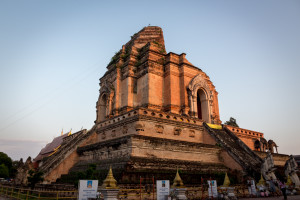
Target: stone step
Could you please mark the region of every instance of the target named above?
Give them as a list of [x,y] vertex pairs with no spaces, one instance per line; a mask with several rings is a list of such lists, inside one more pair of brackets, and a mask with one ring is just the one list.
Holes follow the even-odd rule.
[[217,142],[221,144],[225,150],[226,149],[244,168],[246,168],[255,171],[260,171],[260,169],[261,161],[259,157],[253,153],[252,152],[248,147],[246,147],[240,139],[228,130],[223,129],[219,130],[217,129],[213,129],[205,125],[205,126],[208,130],[208,131],[212,136],[216,138]]

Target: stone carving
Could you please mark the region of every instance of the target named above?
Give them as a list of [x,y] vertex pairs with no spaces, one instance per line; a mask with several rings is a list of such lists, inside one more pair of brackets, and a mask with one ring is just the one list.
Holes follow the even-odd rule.
[[[107,86],[107,82],[105,82],[103,86],[100,87],[100,94],[106,93],[109,93],[109,87]],[[100,96],[101,96],[102,95],[100,95]]]
[[[198,111],[198,106],[197,99],[198,91],[202,91],[204,94],[201,100],[199,101],[204,102],[205,107],[205,111],[206,110],[204,115],[202,116],[205,121],[209,123],[216,121],[216,122],[219,120],[217,115],[213,109],[214,108],[213,101],[213,94],[214,94],[209,85],[210,83],[208,79],[206,78],[204,73],[201,73],[197,75],[192,79],[187,87],[188,91],[189,103],[190,109],[189,113],[191,117],[198,117],[197,113]],[[215,113],[213,117],[212,114]]]
[[125,134],[127,134],[128,130],[128,128],[125,124],[122,129],[122,133]]
[[160,125],[155,125],[155,129],[157,133],[162,134],[163,134],[164,128],[164,126]]
[[257,151],[261,151],[261,144],[259,140],[255,140],[254,143],[254,149]]
[[190,130],[189,133],[189,137],[195,137],[195,131],[194,130]]
[[[257,151],[261,151],[266,152],[264,151],[270,150],[269,144],[265,138],[260,138],[258,141],[258,139],[254,141],[254,149]],[[274,140],[268,140],[273,142],[273,144],[275,144],[276,146],[275,142],[272,141]],[[277,150],[277,146],[276,147],[276,152]],[[273,147],[270,148],[273,150]],[[271,153],[274,153],[272,150]]]
[[174,131],[174,135],[180,135],[182,131],[183,130],[179,128],[175,128]]
[[135,128],[138,133],[144,131],[144,124],[140,122],[138,122],[137,124],[136,122]]
[[265,138],[260,138],[260,140],[255,140],[254,143],[254,149],[256,150],[265,152],[266,151],[271,151],[269,152],[274,153],[274,148],[276,149],[276,153],[278,153],[278,151],[277,147],[278,147],[274,141],[272,140],[267,141]]
[[108,102],[109,100],[108,104],[109,102],[108,110],[109,108],[108,113],[111,115],[113,115],[113,110],[115,101],[114,103],[114,97],[115,95],[114,90],[112,90],[109,95],[109,97]]
[[101,134],[101,139],[106,139],[106,134],[107,133],[103,132]]
[[202,74],[199,74],[193,78],[190,82],[188,86],[188,88],[191,92],[192,97],[193,96],[197,96],[197,92],[199,88],[204,88],[207,92],[210,91],[209,87]]
[[274,172],[276,168],[274,166],[274,161],[272,156],[270,152],[269,151],[267,157],[263,159],[263,162],[261,168],[261,172],[265,179],[266,180],[270,180],[271,176],[273,180],[276,180],[276,177]]
[[116,130],[112,130],[112,134],[111,132],[112,137],[116,137]]
[[268,143],[266,139],[264,138],[260,138],[261,146],[261,151],[265,151],[264,152],[268,149]]
[[287,161],[286,160],[285,167],[285,174],[287,178],[289,175],[292,181],[295,185],[295,187],[300,188],[300,182],[299,178],[297,174],[298,168],[298,166],[293,156],[291,155]]
[[27,178],[29,174],[29,171],[33,169],[33,164],[31,160],[31,157],[28,157],[25,163],[23,163],[23,159],[21,158],[18,164],[16,176],[14,180],[14,183],[18,185],[27,185],[28,181]]
[[[117,149],[113,149],[115,148],[110,146],[108,147],[102,148],[98,150],[95,151],[83,152],[83,160],[87,160],[91,159],[91,155],[94,155],[93,160],[102,160],[114,158],[118,158],[125,157],[129,155],[128,149],[121,150],[119,147]],[[96,155],[92,152],[97,152],[97,156],[94,156]]]
[[114,104],[114,99],[115,93],[113,85],[107,81],[105,81],[101,86],[100,90],[100,94],[98,99],[96,113],[97,113],[97,117],[96,121],[99,122],[104,120],[111,115],[113,110]]
[[271,153],[274,153],[274,147],[276,149],[276,153],[278,153],[277,147],[278,147],[274,141],[273,140],[269,140],[268,143],[268,148]]

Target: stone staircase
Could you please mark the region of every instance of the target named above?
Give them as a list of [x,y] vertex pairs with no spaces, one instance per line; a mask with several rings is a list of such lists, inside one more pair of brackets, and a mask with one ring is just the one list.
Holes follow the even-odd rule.
[[65,160],[65,158],[69,156],[72,152],[76,151],[78,146],[89,134],[86,129],[84,129],[65,138],[61,145],[61,146],[57,152],[52,156],[49,157],[45,160],[43,162],[40,168],[39,167],[39,171],[42,171],[44,174],[44,176],[47,176],[51,171],[53,169],[56,167]]
[[254,177],[255,175],[260,174],[260,171],[263,160],[258,156],[244,143],[233,133],[230,130],[223,126],[222,129],[215,129],[208,126],[207,124],[203,123],[204,127],[206,128],[210,135],[214,137],[219,144],[228,152],[228,154],[232,156],[235,161],[239,163],[247,174]]

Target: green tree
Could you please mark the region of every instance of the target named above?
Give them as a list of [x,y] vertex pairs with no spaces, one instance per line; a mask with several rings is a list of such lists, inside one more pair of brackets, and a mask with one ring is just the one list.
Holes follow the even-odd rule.
[[225,125],[231,125],[229,126],[239,127],[237,123],[236,124],[236,119],[232,117],[230,117],[230,120],[225,122]]
[[95,177],[96,169],[96,164],[90,164],[88,169],[87,169],[85,173],[86,175],[87,180],[88,179],[93,179],[97,177]]
[[8,178],[9,176],[9,170],[7,166],[3,164],[1,164],[0,167],[0,178]]
[[[3,165],[7,167],[8,173],[7,177],[5,178],[12,177],[14,169],[13,171],[12,159],[5,153],[4,152],[0,152],[0,165]],[[4,169],[3,167],[1,168],[3,173],[5,174],[6,169]]]
[[73,175],[76,176],[76,181],[74,181],[74,185],[77,189],[79,180],[86,179],[97,179],[97,175],[96,164],[91,164],[87,167],[89,168],[84,172],[77,172]]
[[43,172],[30,170],[29,172],[28,181],[31,188],[33,190],[36,184],[37,183],[38,183],[44,180],[43,177]]
[[3,152],[0,152],[0,165],[3,164],[8,167],[9,170],[12,166],[12,160],[8,155]]

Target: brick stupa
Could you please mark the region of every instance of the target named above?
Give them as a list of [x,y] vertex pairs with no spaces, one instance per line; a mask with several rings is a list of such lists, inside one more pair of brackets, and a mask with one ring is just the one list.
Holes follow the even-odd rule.
[[[260,166],[265,153],[265,149],[255,152],[255,142],[261,144],[262,133],[241,128],[222,125],[220,120],[218,100],[218,93],[208,75],[186,59],[186,54],[166,53],[162,28],[154,26],[148,26],[132,36],[130,41],[125,44],[112,58],[107,67],[107,72],[100,79],[100,94],[96,105],[97,115],[93,128],[87,132],[83,132],[66,140],[61,146],[61,150],[40,165],[40,169],[45,172],[45,181],[54,182],[64,174],[86,170],[90,164],[96,164],[98,172],[105,171],[112,165],[115,177],[119,184],[126,183],[138,182],[140,177],[150,177],[155,176],[156,179],[173,179],[177,168],[182,169],[181,177],[191,183],[200,182],[200,177],[204,174],[210,174],[223,173],[234,170],[251,175],[260,174]],[[275,161],[279,165],[284,165],[285,157],[278,156]]]

